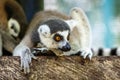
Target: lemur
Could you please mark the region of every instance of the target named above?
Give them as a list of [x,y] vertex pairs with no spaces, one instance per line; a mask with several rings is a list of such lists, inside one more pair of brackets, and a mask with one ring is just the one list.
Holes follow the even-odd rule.
[[29,67],[29,63],[31,63],[31,59],[33,58],[36,59],[36,58],[32,52],[31,49],[32,49],[37,46],[41,47],[40,50],[50,50],[54,52],[57,56],[71,55],[73,54],[80,53],[80,55],[84,58],[89,57],[87,58],[91,59],[93,54],[91,50],[91,32],[89,22],[84,12],[79,8],[76,7],[72,9],[71,8],[70,15],[68,15],[55,11],[41,11],[37,13],[36,14],[32,20],[29,26],[29,28],[26,33],[24,37],[20,43],[16,46],[13,52],[13,56],[20,56],[21,62],[21,68],[23,68],[25,73],[29,73],[30,71]]
[[[27,28],[27,21],[26,16],[23,9],[22,8],[16,1],[17,0],[0,0],[0,37],[1,35],[0,42],[0,56],[4,55],[3,54],[3,48],[9,52],[11,52],[9,53],[13,52],[13,48],[18,44],[15,43],[19,42],[19,39],[20,41],[23,37]],[[6,45],[9,44],[11,44],[11,49],[10,47],[9,49],[10,46]],[[10,39],[9,38],[13,40],[9,41],[8,40]]]

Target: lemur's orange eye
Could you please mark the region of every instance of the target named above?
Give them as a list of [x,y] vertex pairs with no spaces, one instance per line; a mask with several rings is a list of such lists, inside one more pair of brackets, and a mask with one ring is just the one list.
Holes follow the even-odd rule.
[[62,40],[63,38],[61,35],[57,34],[54,36],[54,40],[58,42]]
[[55,37],[56,41],[60,41],[61,40],[60,36],[57,36]]

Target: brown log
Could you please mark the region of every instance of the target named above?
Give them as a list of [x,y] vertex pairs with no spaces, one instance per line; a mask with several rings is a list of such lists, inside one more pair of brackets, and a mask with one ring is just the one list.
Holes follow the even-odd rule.
[[83,60],[81,57],[77,56],[62,57],[48,56],[38,56],[38,59],[36,60],[32,60],[32,65],[30,66],[31,72],[28,74],[27,75],[23,73],[20,69],[20,58],[18,57],[2,56],[4,57],[0,57],[0,80],[120,80],[120,57],[93,57],[91,61],[87,60]]

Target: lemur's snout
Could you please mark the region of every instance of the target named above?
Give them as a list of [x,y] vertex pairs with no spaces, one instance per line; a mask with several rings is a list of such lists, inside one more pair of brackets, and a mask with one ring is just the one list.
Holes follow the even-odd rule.
[[71,45],[70,47],[69,43],[65,43],[67,44],[60,49],[63,51],[70,51],[71,49]]

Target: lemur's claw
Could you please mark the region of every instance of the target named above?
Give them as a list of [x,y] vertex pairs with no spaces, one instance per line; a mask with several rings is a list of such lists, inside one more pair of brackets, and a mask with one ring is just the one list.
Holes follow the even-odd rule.
[[81,54],[81,56],[85,59],[87,56],[91,61],[91,59],[93,55],[92,51],[90,50],[83,50]]

